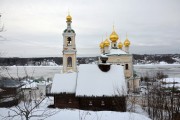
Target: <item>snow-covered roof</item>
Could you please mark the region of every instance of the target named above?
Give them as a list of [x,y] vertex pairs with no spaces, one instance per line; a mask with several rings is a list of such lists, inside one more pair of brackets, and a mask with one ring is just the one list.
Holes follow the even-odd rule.
[[27,80],[29,81],[24,81],[25,85],[22,86],[22,88],[37,88],[37,83],[35,82],[32,81],[34,80]]
[[5,88],[16,88],[21,86],[22,84],[22,82],[20,82],[17,80],[8,80],[2,79],[4,80],[0,80],[0,87]]
[[101,54],[101,57],[109,57],[103,54]]
[[180,83],[180,78],[164,78],[162,81],[167,83],[171,83],[176,82]]
[[25,88],[37,89],[39,85],[45,85],[46,86],[52,83],[51,81],[40,81],[36,82],[33,80],[25,80],[24,79],[22,88],[26,89]]
[[79,70],[77,84],[76,92],[76,96],[104,96],[113,96],[117,95],[118,96],[125,95],[127,90],[125,80],[124,74],[123,67],[118,65],[111,65],[111,67],[109,71],[108,72],[104,72],[99,69],[98,65],[83,64],[85,65],[79,65]]
[[[180,78],[163,78],[165,79],[161,80],[167,84],[163,84],[163,87],[167,87],[168,89],[168,87],[172,88],[173,86],[177,88],[180,88]],[[175,84],[172,83],[176,82],[175,83]]]
[[51,93],[64,93],[62,92],[71,93],[75,93],[76,87],[76,77],[77,73],[76,72],[72,72],[72,73],[56,74],[55,75],[53,79],[52,90],[51,88]]
[[46,86],[50,84],[52,84],[52,82],[50,81],[41,81],[37,84],[40,85],[46,85]]
[[107,54],[105,54],[109,56],[110,55],[117,55],[128,54],[126,52],[120,49],[110,49],[110,52]]

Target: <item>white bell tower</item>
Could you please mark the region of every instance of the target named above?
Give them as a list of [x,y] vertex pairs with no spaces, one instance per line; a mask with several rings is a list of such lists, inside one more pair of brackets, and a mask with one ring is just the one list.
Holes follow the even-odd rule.
[[62,50],[63,54],[63,70],[64,74],[66,72],[72,71],[76,72],[77,71],[76,58],[76,52],[77,52],[76,48],[75,39],[75,35],[76,35],[74,30],[71,28],[72,18],[70,15],[70,13],[66,18],[67,28],[64,30],[63,35],[63,52]]

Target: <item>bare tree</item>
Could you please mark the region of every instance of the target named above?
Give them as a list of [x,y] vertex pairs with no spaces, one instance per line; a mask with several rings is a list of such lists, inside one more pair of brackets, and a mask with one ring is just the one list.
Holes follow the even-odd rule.
[[[2,32],[4,31],[4,25],[2,25],[1,18],[2,16],[0,12],[0,33]],[[6,67],[2,66],[0,66],[0,78],[2,75],[2,71],[5,70]],[[4,39],[3,35],[2,37],[1,34],[0,35],[0,38],[3,38]],[[2,56],[2,52],[1,51],[0,56]]]
[[[17,95],[15,95],[15,99],[19,100],[19,104],[13,107],[7,108],[8,114],[9,115],[2,115],[4,116],[0,118],[3,118],[4,120],[15,119],[20,119],[25,120],[23,119],[29,120],[34,117],[35,118],[40,119],[44,119],[57,113],[60,110],[52,109],[48,108],[47,103],[50,99],[45,96],[41,96],[41,92],[37,87],[33,88],[31,88],[32,86],[29,89],[29,86],[26,90],[26,87],[22,87],[17,91],[19,91]],[[25,73],[25,77],[20,77],[19,74],[19,69],[17,66],[16,70],[17,74],[14,74],[17,76],[12,76],[10,72],[8,67],[5,67],[4,70],[5,70],[7,75],[8,75],[9,79],[13,80],[17,80],[20,81],[25,80],[26,82],[26,84],[31,84],[32,81],[28,80],[32,78],[33,77],[28,75],[31,73],[28,73],[27,69],[24,67],[23,69]],[[33,75],[35,71],[35,69],[34,68],[31,75]],[[26,86],[25,83],[24,86]],[[43,103],[45,102],[46,104]]]
[[138,104],[139,98],[136,96],[132,95],[128,95],[127,100],[127,105],[128,109],[126,109],[130,112],[135,112],[136,106]]
[[53,115],[60,111],[59,110],[53,109],[48,108],[48,103],[50,99],[44,96],[39,96],[38,98],[38,94],[37,91],[32,89],[30,90],[22,89],[21,87],[20,92],[21,93],[16,95],[17,99],[20,98],[20,103],[17,105],[13,107],[7,108],[8,114],[9,115],[1,115],[3,120],[15,119],[30,120],[32,118],[40,119],[44,119]]
[[0,32],[3,32],[4,30],[4,25],[1,25],[1,12],[0,15]]
[[[159,81],[158,84],[147,84],[147,91],[148,91],[146,95],[146,102],[145,106],[148,113],[150,117],[151,118],[155,120],[178,120],[178,119],[180,112],[180,104],[179,96],[180,98],[180,93],[175,87],[175,82],[173,82],[173,87],[169,88],[163,87],[161,83]],[[157,77],[156,79],[158,79]]]

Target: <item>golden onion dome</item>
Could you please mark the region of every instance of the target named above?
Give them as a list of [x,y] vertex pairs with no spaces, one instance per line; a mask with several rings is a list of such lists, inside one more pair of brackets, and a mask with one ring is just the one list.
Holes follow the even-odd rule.
[[109,47],[110,43],[110,42],[107,38],[104,42],[104,46],[107,47]]
[[110,36],[109,38],[112,42],[116,42],[119,38],[118,34],[115,32],[114,27],[113,25],[113,31]]
[[121,49],[122,49],[123,45],[122,42],[119,42],[118,44],[118,48]]
[[129,47],[130,46],[130,42],[127,37],[126,40],[124,42],[125,47]]
[[72,18],[69,13],[68,16],[66,18],[67,22],[71,22]]
[[101,49],[104,48],[104,42],[102,41],[99,46]]

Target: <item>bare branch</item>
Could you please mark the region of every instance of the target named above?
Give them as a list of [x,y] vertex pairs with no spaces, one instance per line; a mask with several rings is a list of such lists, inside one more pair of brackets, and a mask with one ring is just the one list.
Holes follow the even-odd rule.
[[8,68],[6,66],[5,69],[9,77],[13,80],[14,80],[14,79],[9,72]]

